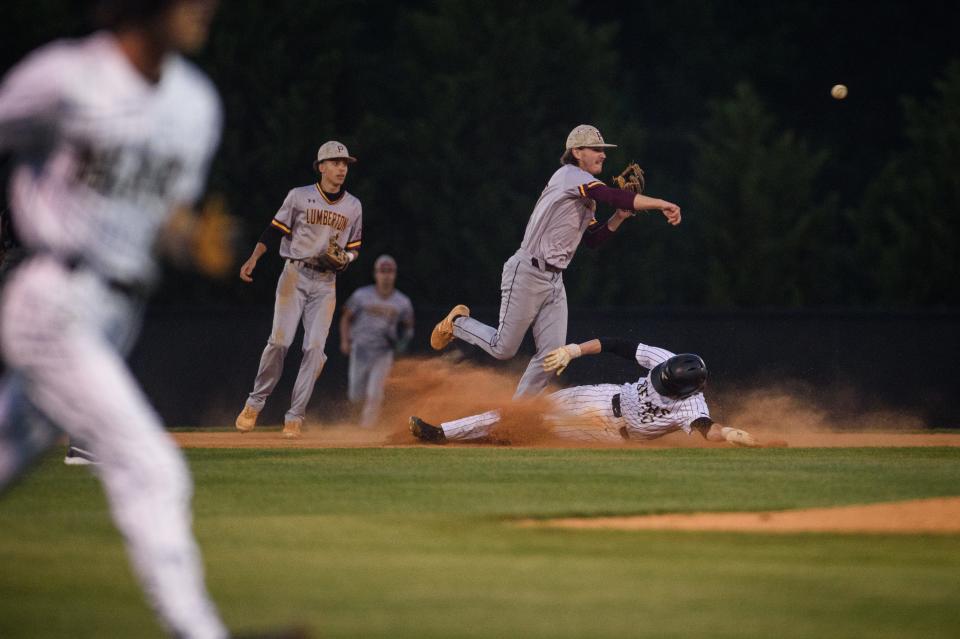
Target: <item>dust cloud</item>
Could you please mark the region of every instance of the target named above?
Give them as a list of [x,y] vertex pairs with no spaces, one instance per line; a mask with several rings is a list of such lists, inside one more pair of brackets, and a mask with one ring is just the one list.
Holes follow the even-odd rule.
[[[511,369],[485,367],[459,360],[455,353],[441,357],[403,359],[396,364],[390,378],[381,423],[388,432],[387,443],[401,444],[414,442],[406,427],[409,416],[415,415],[433,424],[496,409],[501,410],[502,420],[494,427],[490,438],[477,443],[523,445],[568,446],[624,445],[619,443],[589,444],[561,439],[553,433],[541,416],[551,408],[547,396],[514,400],[513,396],[520,373]],[[886,445],[884,434],[923,432],[924,424],[917,416],[879,407],[870,407],[851,390],[835,389],[828,393],[801,382],[745,390],[736,388],[707,389],[706,397],[716,420],[751,432],[770,445],[836,446],[841,445]],[[641,445],[649,447],[714,447],[727,445],[707,442],[697,435],[673,434]]]
[[737,392],[718,393],[718,401],[713,403],[708,393],[707,399],[716,420],[767,438],[795,439],[799,436],[804,442],[813,443],[819,435],[826,442],[838,435],[920,432],[925,428],[923,420],[916,415],[883,407],[869,406],[850,389],[818,389],[796,382]]
[[536,445],[556,439],[541,418],[551,405],[545,396],[529,398],[512,399],[520,376],[516,371],[495,370],[460,360],[453,354],[429,359],[407,358],[397,362],[390,375],[380,422],[389,430],[388,443],[410,443],[414,441],[408,430],[408,417],[415,415],[431,424],[438,425],[443,422],[496,409],[501,412],[501,420],[492,430],[490,438],[477,443]]

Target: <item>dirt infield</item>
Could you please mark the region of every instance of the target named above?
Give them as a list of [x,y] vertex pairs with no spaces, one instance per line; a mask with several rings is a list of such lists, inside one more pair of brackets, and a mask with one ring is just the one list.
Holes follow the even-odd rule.
[[843,533],[919,534],[960,534],[960,497],[936,498],[877,504],[784,511],[745,513],[699,513],[620,517],[554,519],[545,521],[525,520],[519,525],[530,527],[550,527],[586,529],[714,531],[774,533],[826,532]]
[[[405,430],[405,425],[399,425],[392,431],[362,429],[348,425],[309,427],[299,440],[287,440],[282,438],[278,427],[274,426],[244,434],[235,431],[227,432],[173,432],[174,439],[182,448],[288,448],[292,449],[351,448],[420,445]],[[928,447],[937,446],[960,447],[960,434],[931,433],[855,432],[808,432],[793,434],[780,434],[792,448],[895,447]],[[728,444],[707,442],[700,437],[675,433],[654,441],[641,443],[624,442],[623,447],[649,449],[676,448],[726,448]],[[522,443],[517,445],[529,447],[568,447],[572,444],[556,441],[541,441],[537,443]],[[470,446],[474,448],[477,444],[447,444],[449,448]]]

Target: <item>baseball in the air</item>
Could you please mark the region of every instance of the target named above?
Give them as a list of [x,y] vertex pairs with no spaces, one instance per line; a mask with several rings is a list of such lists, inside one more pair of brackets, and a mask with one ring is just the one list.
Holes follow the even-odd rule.
[[847,96],[848,92],[846,85],[842,84],[837,84],[832,87],[831,92],[832,97],[838,100],[842,100]]

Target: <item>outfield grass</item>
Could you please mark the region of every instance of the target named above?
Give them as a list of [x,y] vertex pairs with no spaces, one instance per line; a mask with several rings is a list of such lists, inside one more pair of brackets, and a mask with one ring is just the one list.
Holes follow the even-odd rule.
[[[194,504],[196,528],[205,556],[210,587],[230,627],[245,629],[304,622],[322,637],[773,637],[957,637],[960,633],[960,536],[826,535],[766,535],[530,529],[511,526],[511,518],[717,510],[759,510],[861,503],[960,494],[960,448],[804,449],[555,450],[427,447],[396,449],[258,450],[187,450],[197,487]],[[119,537],[110,524],[98,483],[82,469],[63,466],[58,455],[49,459],[0,503],[0,637],[148,637],[161,635],[129,572]]]

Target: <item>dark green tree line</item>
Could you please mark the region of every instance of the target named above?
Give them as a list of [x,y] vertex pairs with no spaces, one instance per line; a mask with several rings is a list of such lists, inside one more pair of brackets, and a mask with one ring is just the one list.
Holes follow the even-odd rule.
[[863,264],[863,301],[891,305],[911,305],[924,306],[960,303],[960,170],[960,59],[951,64],[942,78],[936,82],[936,95],[924,101],[908,98],[903,99],[908,147],[893,156],[868,189],[862,207],[856,211],[855,224],[859,232],[857,246],[859,263]]
[[[210,44],[198,60],[218,86],[224,101],[227,126],[210,182],[244,223],[240,254],[244,258],[290,188],[312,181],[311,162],[319,144],[332,137],[344,141],[361,161],[352,168],[347,187],[364,202],[364,249],[361,261],[341,278],[343,292],[368,281],[371,262],[381,252],[393,253],[400,263],[400,286],[420,303],[496,305],[501,263],[519,244],[528,215],[559,158],[566,133],[578,123],[592,122],[621,147],[610,152],[605,180],[632,159],[646,168],[649,192],[681,203],[685,222],[674,229],[653,213],[628,221],[610,244],[598,253],[583,247],[565,278],[572,305],[788,306],[956,306],[958,265],[960,61],[927,88],[915,72],[901,82],[883,61],[944,66],[947,51],[960,60],[956,39],[943,26],[960,13],[952,3],[918,6],[905,17],[894,0],[870,4],[871,30],[856,31],[849,43],[823,38],[822,24],[857,24],[864,12],[852,5],[803,0],[787,9],[732,5],[711,0],[664,4],[451,0],[320,2],[234,0],[222,3]],[[1,50],[7,68],[33,46],[53,37],[83,33],[83,15],[67,0],[17,1],[7,8]],[[267,266],[253,284],[206,282],[186,272],[171,272],[159,296],[162,304],[269,304],[275,281]],[[843,104],[833,102],[816,82],[841,75],[862,80]],[[894,87],[902,85],[906,97],[897,116],[881,108]],[[912,33],[924,33],[924,48],[903,48]],[[857,59],[859,50],[869,53],[869,66]]]

